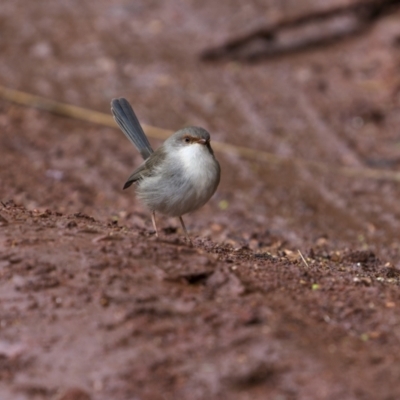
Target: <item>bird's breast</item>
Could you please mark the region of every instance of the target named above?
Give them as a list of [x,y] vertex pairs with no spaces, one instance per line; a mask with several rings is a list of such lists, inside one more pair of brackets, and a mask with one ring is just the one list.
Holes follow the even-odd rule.
[[185,176],[195,185],[198,192],[206,194],[210,191],[214,191],[215,182],[218,178],[217,176],[216,161],[214,157],[210,152],[207,147],[201,144],[193,144],[189,146],[186,146],[179,150],[178,155]]
[[220,176],[220,169],[217,161],[205,145],[197,144],[192,144],[166,153],[168,154],[165,160],[157,166],[155,173],[140,181],[138,187],[137,192],[139,197],[151,210],[156,211],[169,216],[180,216],[196,210],[205,204],[214,193],[218,185]]

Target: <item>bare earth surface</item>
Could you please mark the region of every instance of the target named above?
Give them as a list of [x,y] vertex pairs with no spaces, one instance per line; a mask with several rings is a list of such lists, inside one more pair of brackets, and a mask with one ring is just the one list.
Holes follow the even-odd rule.
[[[216,195],[205,207],[184,219],[196,245],[192,249],[185,244],[177,220],[159,217],[163,237],[157,241],[152,232],[150,214],[136,201],[133,190],[121,191],[124,182],[141,158],[119,130],[71,119],[0,100],[0,400],[74,400],[271,399],[275,400],[330,399],[400,399],[400,184],[397,172],[400,166],[400,11],[394,8],[357,35],[323,46],[248,63],[236,59],[202,62],[202,52],[263,27],[357,3],[351,0],[265,1],[100,1],[2,0],[0,8],[0,85],[108,113],[111,97],[128,97],[142,122],[174,131],[188,124],[202,126],[211,132],[213,140],[273,153],[283,162],[253,161],[223,150],[216,153],[222,167],[222,181]],[[279,40],[296,40],[291,33]],[[366,168],[377,171],[368,175]]]

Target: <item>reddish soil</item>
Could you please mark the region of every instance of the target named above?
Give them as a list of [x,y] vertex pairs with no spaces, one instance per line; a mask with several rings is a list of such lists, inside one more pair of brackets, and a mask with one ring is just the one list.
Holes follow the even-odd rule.
[[137,202],[133,190],[122,191],[122,185],[141,158],[119,130],[62,117],[0,99],[0,400],[267,399],[280,400],[323,399],[400,399],[400,179],[397,173],[400,165],[400,12],[394,8],[359,35],[312,49],[251,63],[235,61],[202,62],[203,51],[267,25],[356,2],[339,0],[298,2],[294,0],[257,2],[205,1],[41,1],[3,0],[0,9],[0,85],[108,113],[111,97],[127,96],[143,122],[173,130],[189,124],[206,127],[217,141],[266,151],[279,156],[281,161],[253,160],[221,150],[216,153],[222,167],[222,180],[216,195],[204,208],[184,218],[196,245],[192,249],[184,243],[177,219],[158,217],[163,236],[157,241],[152,233],[150,213]]

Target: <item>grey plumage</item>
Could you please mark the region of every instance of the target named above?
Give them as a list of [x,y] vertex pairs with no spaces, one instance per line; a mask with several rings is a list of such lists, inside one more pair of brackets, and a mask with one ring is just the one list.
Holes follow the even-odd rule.
[[[151,209],[170,216],[181,216],[185,214],[196,210],[204,205],[214,193],[219,183],[220,171],[219,165],[215,158],[209,151],[205,151],[204,158],[205,156],[210,167],[206,168],[201,167],[196,176],[189,174],[179,161],[179,152],[177,142],[180,136],[180,130],[165,142],[157,151],[160,161],[152,164],[151,168],[146,169],[146,179],[139,180],[137,188],[137,194],[139,199]],[[144,163],[146,164],[153,158],[152,156]]]
[[142,155],[143,159],[147,159],[153,151],[153,150],[131,106],[128,101],[124,98],[120,98],[118,99],[113,99],[111,103],[111,110],[115,120],[123,132],[129,140],[133,143],[140,153]]
[[196,210],[201,207],[211,198],[218,186],[220,179],[220,167],[210,145],[210,135],[205,129],[197,127],[188,127],[178,131],[171,136],[154,153],[141,127],[139,122],[126,99],[113,99],[111,104],[114,117],[121,129],[142,155],[145,161],[132,173],[125,184],[124,189],[137,182],[137,197],[153,212],[153,224],[157,232],[154,216],[155,211],[166,215],[179,217],[186,236],[190,240],[181,216],[185,214]]

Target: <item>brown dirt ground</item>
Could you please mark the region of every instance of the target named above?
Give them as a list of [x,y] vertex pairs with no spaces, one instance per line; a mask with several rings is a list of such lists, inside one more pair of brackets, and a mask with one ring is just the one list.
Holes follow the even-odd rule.
[[[201,51],[259,27],[354,1],[247,1],[149,1],[3,0],[0,9],[0,84],[108,113],[110,98],[124,95],[131,101],[142,122],[174,130],[188,124],[205,126],[215,140],[262,150],[284,157],[285,161],[274,163],[252,161],[223,151],[216,153],[224,171],[219,191],[203,209],[185,218],[195,242],[195,248],[186,247],[175,219],[161,218],[162,240],[154,239],[149,213],[136,201],[133,191],[120,188],[140,159],[119,130],[65,118],[0,100],[0,392],[1,400],[271,399],[400,399],[400,200],[400,186],[394,175],[381,180],[378,173],[395,172],[400,167],[400,11],[385,15],[360,36],[325,47],[250,64],[235,61],[207,63],[200,61]],[[362,172],[367,166],[377,169],[375,177],[366,177]]]

